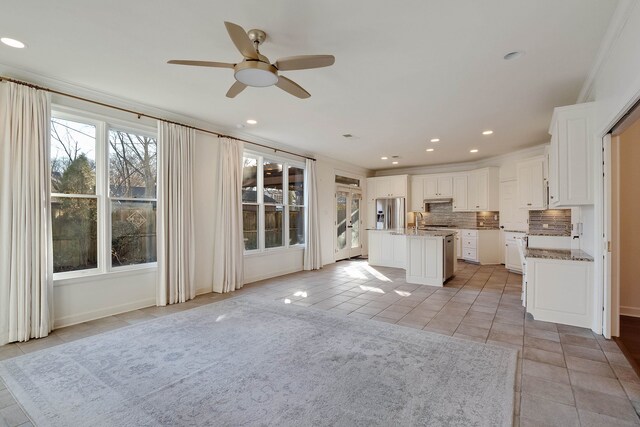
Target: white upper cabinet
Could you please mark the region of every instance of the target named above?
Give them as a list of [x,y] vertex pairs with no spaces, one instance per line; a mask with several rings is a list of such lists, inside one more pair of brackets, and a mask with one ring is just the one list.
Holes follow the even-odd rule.
[[453,189],[453,205],[452,207],[453,211],[465,211],[468,209],[467,200],[468,191],[467,188],[467,178],[468,178],[466,174],[461,174],[453,177],[452,181]]
[[549,132],[551,136],[551,144],[549,152],[549,181],[550,187],[549,202],[552,207],[566,207],[593,204],[593,182],[592,147],[591,140],[593,136],[592,124],[593,102],[555,108]]
[[544,157],[540,156],[517,164],[517,178],[518,200],[518,207],[530,210],[541,210],[546,208],[545,186],[544,177]]
[[424,179],[420,176],[410,176],[410,199],[409,203],[410,211],[414,211],[424,212],[424,192],[423,187]]
[[528,231],[528,210],[519,208],[517,187],[518,185],[516,180],[512,180],[508,181],[500,182],[500,216],[499,216],[501,228],[508,231]]
[[452,179],[453,179],[451,175],[433,175],[431,176],[426,176],[424,179],[424,198],[445,198],[452,197],[453,193],[453,188]]
[[497,168],[491,167],[469,172],[467,182],[467,211],[495,211],[499,210],[499,200],[498,196],[499,190],[499,177]]
[[368,197],[370,199],[400,197],[407,197],[407,187],[408,175],[398,175],[396,176],[375,177],[367,179]]

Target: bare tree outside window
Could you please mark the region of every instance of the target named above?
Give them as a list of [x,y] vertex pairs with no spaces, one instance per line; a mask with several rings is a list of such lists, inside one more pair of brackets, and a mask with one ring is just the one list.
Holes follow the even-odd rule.
[[113,266],[119,266],[155,262],[157,258],[156,225],[157,161],[157,139],[147,136],[118,130],[109,130],[109,189],[111,197],[112,225],[112,240],[111,257]]
[[54,272],[61,272],[97,268],[97,221],[96,168],[95,156],[96,144],[96,129],[94,125],[55,118],[51,119],[51,187],[52,195],[51,206],[52,222],[53,266]]

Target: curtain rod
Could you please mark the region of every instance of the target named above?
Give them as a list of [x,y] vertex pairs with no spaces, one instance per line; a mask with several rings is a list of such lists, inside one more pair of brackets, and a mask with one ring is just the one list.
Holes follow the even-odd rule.
[[227,135],[201,128],[165,119],[148,114],[135,111],[98,101],[86,98],[49,88],[40,86],[35,84],[19,80],[3,76],[0,76],[0,82],[5,81],[14,83],[63,96],[90,103],[135,115],[139,118],[144,117],[190,128],[202,132],[217,136],[239,141],[261,147],[269,150],[273,150],[275,153],[280,152],[289,154],[298,157],[315,161],[316,159],[282,149],[272,147],[262,144]]

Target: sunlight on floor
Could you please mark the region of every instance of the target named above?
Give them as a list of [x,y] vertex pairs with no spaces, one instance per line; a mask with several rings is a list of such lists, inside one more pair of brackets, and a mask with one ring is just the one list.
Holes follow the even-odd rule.
[[411,295],[411,293],[406,291],[394,290],[397,294],[403,297],[407,297]]
[[359,287],[363,290],[369,292],[381,293],[383,294],[385,293],[382,289],[374,287],[360,285]]
[[387,277],[383,274],[378,271],[374,268],[367,264],[363,268],[377,279],[381,281],[389,282],[393,281]]
[[294,296],[298,297],[307,298],[308,295],[306,291],[298,291],[294,293]]
[[351,278],[360,279],[365,279],[367,278],[365,274],[359,269],[355,267],[349,267],[345,269],[345,271]]

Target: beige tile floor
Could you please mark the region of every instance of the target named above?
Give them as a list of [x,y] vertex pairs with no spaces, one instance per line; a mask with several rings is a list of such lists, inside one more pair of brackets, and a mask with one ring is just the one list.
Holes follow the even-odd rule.
[[[164,307],[151,307],[56,330],[47,338],[0,347],[0,360],[12,357],[224,299],[250,293],[287,304],[310,306],[348,316],[385,322],[481,342],[510,347],[519,350],[519,362],[516,387],[514,391],[515,404],[514,425],[527,426],[619,426],[640,424],[636,409],[640,410],[640,381],[615,343],[593,334],[590,330],[533,320],[526,315],[520,303],[521,276],[507,272],[503,266],[481,266],[459,263],[455,277],[443,288],[406,284],[403,269],[370,267],[365,260],[339,262],[316,272],[301,272],[251,284],[232,294],[205,294],[187,303]],[[0,427],[32,425],[1,382],[0,382]]]

